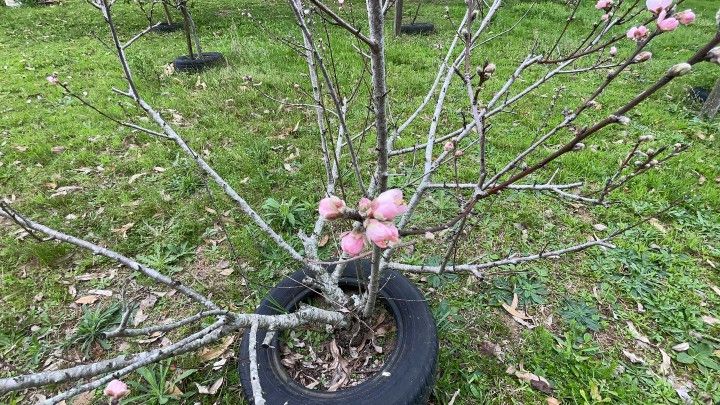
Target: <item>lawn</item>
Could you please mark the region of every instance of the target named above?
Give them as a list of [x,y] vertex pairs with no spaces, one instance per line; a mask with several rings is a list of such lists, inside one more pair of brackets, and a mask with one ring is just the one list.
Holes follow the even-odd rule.
[[[702,64],[630,113],[630,126],[611,126],[589,139],[584,149],[568,155],[530,180],[542,182],[558,167],[557,181],[584,181],[591,188],[601,186],[639,135],[654,135],[653,148],[682,141],[690,150],[615,192],[611,208],[586,206],[535,193],[503,193],[494,203],[483,203],[462,253],[496,260],[514,252],[536,252],[546,247],[560,247],[609,233],[675,203],[674,207],[616,239],[617,249],[591,250],[570,256],[491,270],[483,279],[452,275],[412,277],[425,293],[436,316],[441,344],[438,381],[431,398],[433,404],[470,404],[545,403],[550,396],[564,403],[684,403],[720,402],[720,175],[720,122],[697,119],[698,103],[689,96],[691,87],[710,87],[720,74],[719,66]],[[143,114],[110,90],[123,84],[116,59],[92,34],[105,39],[108,32],[98,12],[85,2],[76,0],[56,5],[0,9],[0,196],[36,221],[110,247],[175,276],[233,310],[252,311],[272,285],[294,268],[291,260],[271,246],[217,187],[208,185],[193,163],[172,145],[112,123],[46,82],[51,73],[107,113],[145,123]],[[278,105],[277,99],[309,104],[306,63],[280,39],[300,37],[287,2],[205,0],[192,8],[206,50],[223,52],[229,64],[201,74],[168,74],[166,66],[185,51],[182,34],[151,34],[134,43],[127,53],[141,92],[218,171],[298,247],[297,229],[310,227],[323,189],[314,112],[303,107]],[[38,242],[4,220],[0,224],[0,378],[168,343],[176,335],[103,342],[98,332],[117,321],[121,296],[139,300],[149,321],[175,318],[192,310],[191,304],[106,260],[65,244]],[[237,403],[241,391],[232,349],[237,342],[225,341],[226,347],[185,356],[132,375],[133,400],[140,404],[165,399],[189,403]],[[387,38],[387,54],[392,122],[402,121],[423,99],[455,28],[444,16],[447,5],[453,23],[462,18],[462,2],[438,1],[422,6],[418,20],[435,21],[437,32],[430,36]],[[494,171],[525,146],[546,118],[545,104],[562,88],[551,123],[595,88],[605,72],[562,77],[542,86],[494,124],[488,145]],[[539,38],[544,48],[553,45],[546,33],[560,32],[569,9],[562,1],[506,1],[487,35],[503,32],[525,14],[518,28],[477,50],[473,63],[494,62],[503,81]],[[693,52],[715,29],[713,1],[689,0],[683,5],[696,11],[698,21],[651,43],[652,61],[634,66],[599,99],[597,108],[579,123],[606,115]],[[351,41],[334,27],[328,32],[340,82],[347,86],[361,74]],[[458,109],[468,106],[463,87],[455,82],[440,124],[449,132],[463,123]],[[137,8],[123,2],[114,11],[121,35],[127,38],[147,25]],[[569,48],[600,15],[589,2],[580,11],[561,47]],[[454,213],[454,195],[437,193],[421,208],[426,219]],[[513,320],[501,304],[511,304],[514,294],[537,326],[530,329]],[[553,388],[546,393],[507,371],[510,365],[546,378]],[[428,111],[399,141],[409,147],[422,137],[432,115]],[[419,263],[437,261],[440,251],[417,249],[404,251],[405,258]],[[364,129],[367,112],[361,102],[348,114],[351,128]],[[29,403],[41,394],[20,392],[0,397],[0,403]],[[408,156],[407,170],[391,176],[391,183],[402,187],[412,176],[412,156]],[[347,0],[362,26],[364,4]],[[322,250],[326,258],[336,254],[333,239]],[[371,153],[374,140],[365,138],[360,153]],[[632,44],[624,39],[618,45],[620,54],[629,52]],[[527,86],[540,71],[520,79]],[[222,378],[218,391],[203,394]],[[238,250],[235,261],[228,242]],[[497,90],[501,79],[488,85]]]

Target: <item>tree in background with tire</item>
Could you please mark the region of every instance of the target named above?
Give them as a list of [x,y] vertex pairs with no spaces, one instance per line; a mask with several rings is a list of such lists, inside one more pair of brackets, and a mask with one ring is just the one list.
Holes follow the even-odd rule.
[[[387,78],[385,20],[389,2],[367,0],[367,28],[361,30],[344,15],[347,10],[316,0],[289,0],[303,42],[297,46],[307,66],[311,105],[317,122],[317,154],[322,160],[323,189],[310,197],[317,202],[318,216],[312,228],[283,232],[272,225],[182,137],[178,130],[141,96],[125,53],[132,40],[121,42],[113,17],[111,0],[91,0],[107,24],[127,88],[114,91],[129,100],[155,124],[152,128],[117,119],[97,108],[53,74],[47,80],[116,123],[171,143],[234,203],[256,232],[294,262],[298,269],[273,288],[254,313],[233,312],[191,286],[120,253],[31,220],[6,201],[0,201],[0,215],[40,241],[42,235],[83,248],[121,264],[154,283],[173,290],[196,305],[196,312],[172,322],[130,327],[136,308],[127,304],[120,324],[102,332],[107,339],[187,330],[179,339],[162,347],[87,364],[0,379],[0,393],[83,380],[46,401],[55,404],[87,391],[105,388],[105,394],[116,402],[129,393],[121,379],[143,366],[207,347],[243,329],[239,369],[246,398],[256,404],[426,404],[434,383],[438,352],[437,332],[425,298],[404,274],[461,274],[481,279],[488,269],[548,259],[596,247],[613,248],[612,240],[658,213],[591,240],[487,259],[470,236],[473,230],[484,230],[479,219],[490,214],[488,200],[513,205],[505,196],[515,193],[547,194],[575,203],[604,208],[615,190],[628,188],[636,177],[657,168],[687,149],[684,144],[658,145],[652,136],[646,134],[633,140],[606,181],[587,190],[580,181],[557,182],[562,156],[583,151],[586,141],[603,130],[630,125],[629,112],[700,63],[720,64],[720,20],[706,42],[694,44],[692,56],[671,66],[643,90],[598,117],[588,114],[598,106],[597,98],[623,74],[653,62],[647,46],[659,36],[667,37],[696,18],[691,10],[677,10],[670,0],[648,0],[645,6],[602,0],[596,2],[597,21],[578,44],[560,46],[578,8],[588,6],[585,1],[572,4],[564,29],[541,44],[533,44],[531,53],[518,64],[499,55],[482,55],[490,60],[479,62],[471,56],[483,42],[500,38],[512,28],[491,36],[487,34],[503,1],[467,2],[456,33],[449,38],[446,54],[421,104],[402,120],[392,121]],[[393,349],[359,381],[349,377],[348,360],[335,348],[333,370],[339,379],[324,391],[298,384],[285,368],[283,331],[313,326],[338,339],[345,336],[371,344],[380,332],[374,321],[384,309],[392,319],[395,335]],[[610,72],[572,108],[566,107],[556,120],[532,131],[532,140],[509,160],[497,155],[491,142],[504,138],[499,131],[509,109],[519,105],[552,113],[556,98],[519,104],[525,97],[558,78],[600,71]],[[333,76],[338,70],[327,45],[320,46],[316,34],[325,34],[330,21],[358,43],[358,63],[363,73],[353,89],[360,91],[369,82],[366,97],[353,97]],[[204,56],[185,1],[177,3],[184,21],[189,61],[200,61]],[[451,209],[437,210],[421,203],[439,192],[454,195]],[[448,97],[459,97],[465,106],[456,123],[446,118]],[[409,130],[427,132],[422,140],[409,135]],[[247,278],[248,288],[265,288]],[[360,118],[370,111],[372,124]],[[532,71],[534,79],[517,80]],[[359,109],[363,114],[349,115],[350,109]],[[236,252],[228,235],[229,251]]]
[[[183,27],[188,53],[189,54],[177,57],[173,63],[173,65],[176,71],[185,72],[199,72],[220,64],[224,63],[224,58],[222,54],[218,52],[203,52],[196,25],[192,17],[187,0],[177,0],[175,6],[181,14],[183,19]],[[163,6],[167,5],[164,0]]]

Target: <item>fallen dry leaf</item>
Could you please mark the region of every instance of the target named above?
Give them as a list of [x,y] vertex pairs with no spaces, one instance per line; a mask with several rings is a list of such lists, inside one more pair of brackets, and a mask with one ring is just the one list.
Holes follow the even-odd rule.
[[138,179],[143,176],[147,175],[147,173],[145,172],[140,172],[142,173],[138,173],[131,176],[128,182],[128,184],[132,184],[133,183]]
[[629,359],[631,363],[636,364],[645,364],[645,362],[642,358],[635,354],[627,350],[623,349],[622,352],[624,356]]
[[82,187],[78,186],[63,186],[63,187],[56,188],[55,193],[51,194],[51,198],[68,195],[68,194],[82,189]]
[[96,302],[99,298],[95,295],[87,295],[89,296],[84,296],[77,299],[74,303],[82,305],[85,304],[92,304]]
[[129,222],[131,223],[127,223],[119,228],[115,228],[111,230],[115,233],[116,233],[120,234],[123,239],[127,239],[127,232],[134,226],[134,222]]
[[720,324],[720,319],[710,316],[709,316],[706,315],[701,317],[703,321],[709,325],[715,325]]
[[222,343],[220,345],[212,347],[207,347],[201,351],[200,356],[203,361],[208,361],[213,360],[219,357],[231,346],[235,339],[235,336],[229,336],[224,338]]
[[113,295],[113,292],[110,290],[92,289],[87,292],[90,294],[103,296],[110,297]]
[[687,342],[683,342],[683,343],[676,344],[676,345],[672,347],[672,350],[679,352],[683,352],[688,350],[690,346],[691,345]]
[[538,390],[547,394],[552,393],[552,387],[548,380],[543,377],[537,375],[524,370],[521,365],[519,370],[514,367],[515,366],[510,365],[506,370],[507,375],[508,374],[514,375],[518,378],[522,380],[530,383],[532,387]]
[[630,332],[633,337],[634,338],[639,341],[647,344],[651,344],[649,339],[644,335],[641,334],[636,328],[632,322],[628,321],[627,320],[627,325]]
[[660,352],[662,357],[662,362],[659,368],[659,373],[662,375],[669,375],[671,370],[671,359],[667,353],[662,349],[659,349]]
[[650,219],[648,222],[659,231],[662,233],[667,233],[667,229],[665,227],[658,219],[654,218],[650,218]]
[[524,319],[522,320],[528,319],[532,319],[526,315],[524,311],[517,310],[518,298],[517,294],[514,294],[513,299],[510,305],[508,305],[505,303],[501,303],[502,307],[515,318]]

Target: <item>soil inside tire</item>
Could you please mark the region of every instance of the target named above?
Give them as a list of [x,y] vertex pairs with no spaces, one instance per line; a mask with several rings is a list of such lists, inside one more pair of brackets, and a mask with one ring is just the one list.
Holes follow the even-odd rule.
[[[392,316],[383,305],[378,305],[370,320],[361,320],[354,318],[347,327],[328,331],[310,327],[283,332],[278,341],[282,355],[281,363],[288,374],[295,382],[309,389],[322,390],[331,392],[354,386],[367,380],[382,370],[386,357],[391,354],[396,342],[395,335],[397,328]],[[322,300],[315,298],[311,304],[317,306]]]

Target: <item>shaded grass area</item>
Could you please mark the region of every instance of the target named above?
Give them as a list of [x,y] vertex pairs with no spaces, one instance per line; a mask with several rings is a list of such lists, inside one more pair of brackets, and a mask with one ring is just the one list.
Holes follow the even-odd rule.
[[[482,203],[462,254],[487,260],[586,240],[599,222],[615,230],[682,197],[679,205],[649,224],[631,230],[617,241],[619,248],[499,270],[481,281],[453,275],[417,277],[436,313],[441,339],[440,373],[432,401],[442,405],[460,389],[456,403],[540,403],[548,396],[505,372],[511,364],[547,378],[554,387],[553,396],[567,403],[681,403],[672,383],[658,372],[661,347],[671,356],[675,385],[692,383],[689,394],[696,402],[719,401],[718,328],[702,321],[702,316],[720,317],[720,297],[710,287],[720,285],[720,208],[719,125],[694,118],[699,106],[687,97],[690,86],[711,86],[718,74],[717,66],[698,66],[692,74],[670,85],[630,114],[631,126],[608,128],[589,140],[584,150],[567,156],[531,181],[546,181],[558,167],[557,181],[583,180],[592,188],[601,185],[638,135],[654,134],[655,144],[689,143],[691,149],[659,170],[648,173],[614,196],[619,203],[607,209],[581,207],[540,194],[505,193],[494,203]],[[110,113],[147,123],[140,113],[109,90],[123,85],[114,56],[87,33],[107,34],[99,15],[81,1],[50,7],[0,8],[0,194],[34,219],[124,252],[184,280],[234,310],[252,310],[268,288],[293,267],[214,187],[210,199],[203,179],[190,161],[171,145],[114,125],[47,84],[45,77],[54,71],[77,92]],[[309,103],[306,69],[303,60],[276,38],[299,38],[289,7],[284,2],[224,2],[213,0],[196,5],[194,10],[206,50],[224,52],[229,65],[200,75],[163,75],[164,66],[185,51],[181,34],[151,35],[132,46],[128,55],[143,96],[180,128],[181,135],[298,247],[297,227],[310,227],[315,204],[323,190],[313,111],[284,107],[264,96]],[[0,369],[3,375],[43,369],[62,358],[78,360],[160,343],[131,341],[106,347],[95,341],[89,353],[68,344],[87,315],[74,301],[92,289],[113,290],[114,294],[91,305],[108,309],[122,293],[143,299],[156,288],[136,275],[127,284],[125,270],[66,245],[19,240],[14,227],[0,226]],[[441,17],[447,4],[456,23],[463,12],[454,2],[423,5],[420,19],[435,21],[439,33],[431,36],[388,38],[388,69],[393,122],[401,122],[423,99],[454,27]],[[235,403],[240,389],[232,359],[215,371],[210,360],[190,356],[143,372],[133,389],[137,401],[147,403],[166,397],[190,401]],[[560,2],[507,1],[488,35],[502,32],[527,12],[526,20],[511,33],[478,49],[473,62],[493,61],[499,68],[481,98],[498,88],[539,37],[546,48],[553,43],[543,35],[560,29],[569,10]],[[603,79],[603,72],[581,76],[565,76],[545,86],[493,123],[489,146],[491,170],[496,170],[530,141],[548,113],[542,108],[561,85],[565,87],[549,125],[559,122],[561,109],[574,107]],[[651,45],[653,61],[634,67],[598,100],[601,106],[578,124],[603,116],[646,86],[675,62],[692,54],[700,39],[712,35],[714,11],[709,1],[686,1],[699,15],[694,25],[663,36]],[[362,74],[351,42],[330,28],[336,70],[346,89]],[[421,218],[434,221],[454,214],[454,194],[436,193],[422,207]],[[440,124],[448,133],[463,123],[457,110],[466,106],[464,90],[456,82]],[[514,322],[498,304],[511,301],[517,293],[522,308],[543,322],[531,331]],[[118,4],[115,18],[125,38],[145,26],[143,19],[131,6]],[[599,14],[591,5],[582,8],[561,49],[570,49]],[[149,319],[165,319],[192,310],[188,302],[160,296]],[[363,86],[348,119],[356,132],[365,127],[367,88]],[[408,146],[422,140],[429,124],[429,111],[403,135],[399,145]],[[419,263],[436,261],[440,252],[422,244],[402,258]],[[401,187],[419,171],[410,157],[390,180]],[[228,245],[220,223],[225,224],[242,263],[228,266]],[[625,322],[630,321],[658,347],[637,345]],[[195,383],[208,386],[222,377],[226,380],[216,395],[199,394]],[[364,18],[363,2],[349,2],[359,26]],[[670,348],[681,342],[690,342],[689,359]],[[488,342],[502,347],[502,361],[486,352]],[[646,364],[631,364],[623,349],[641,356]],[[362,154],[373,153],[371,135],[359,146]],[[30,401],[30,395],[12,394],[2,402]],[[525,86],[542,73],[532,70],[518,82]],[[167,389],[161,377],[171,380],[183,394]],[[332,239],[322,252],[330,258],[336,246]],[[631,52],[630,42],[619,43],[620,55]],[[52,196],[67,186],[81,187],[65,195]],[[476,170],[468,168],[459,174],[473,180]],[[264,23],[259,28],[244,13]]]

